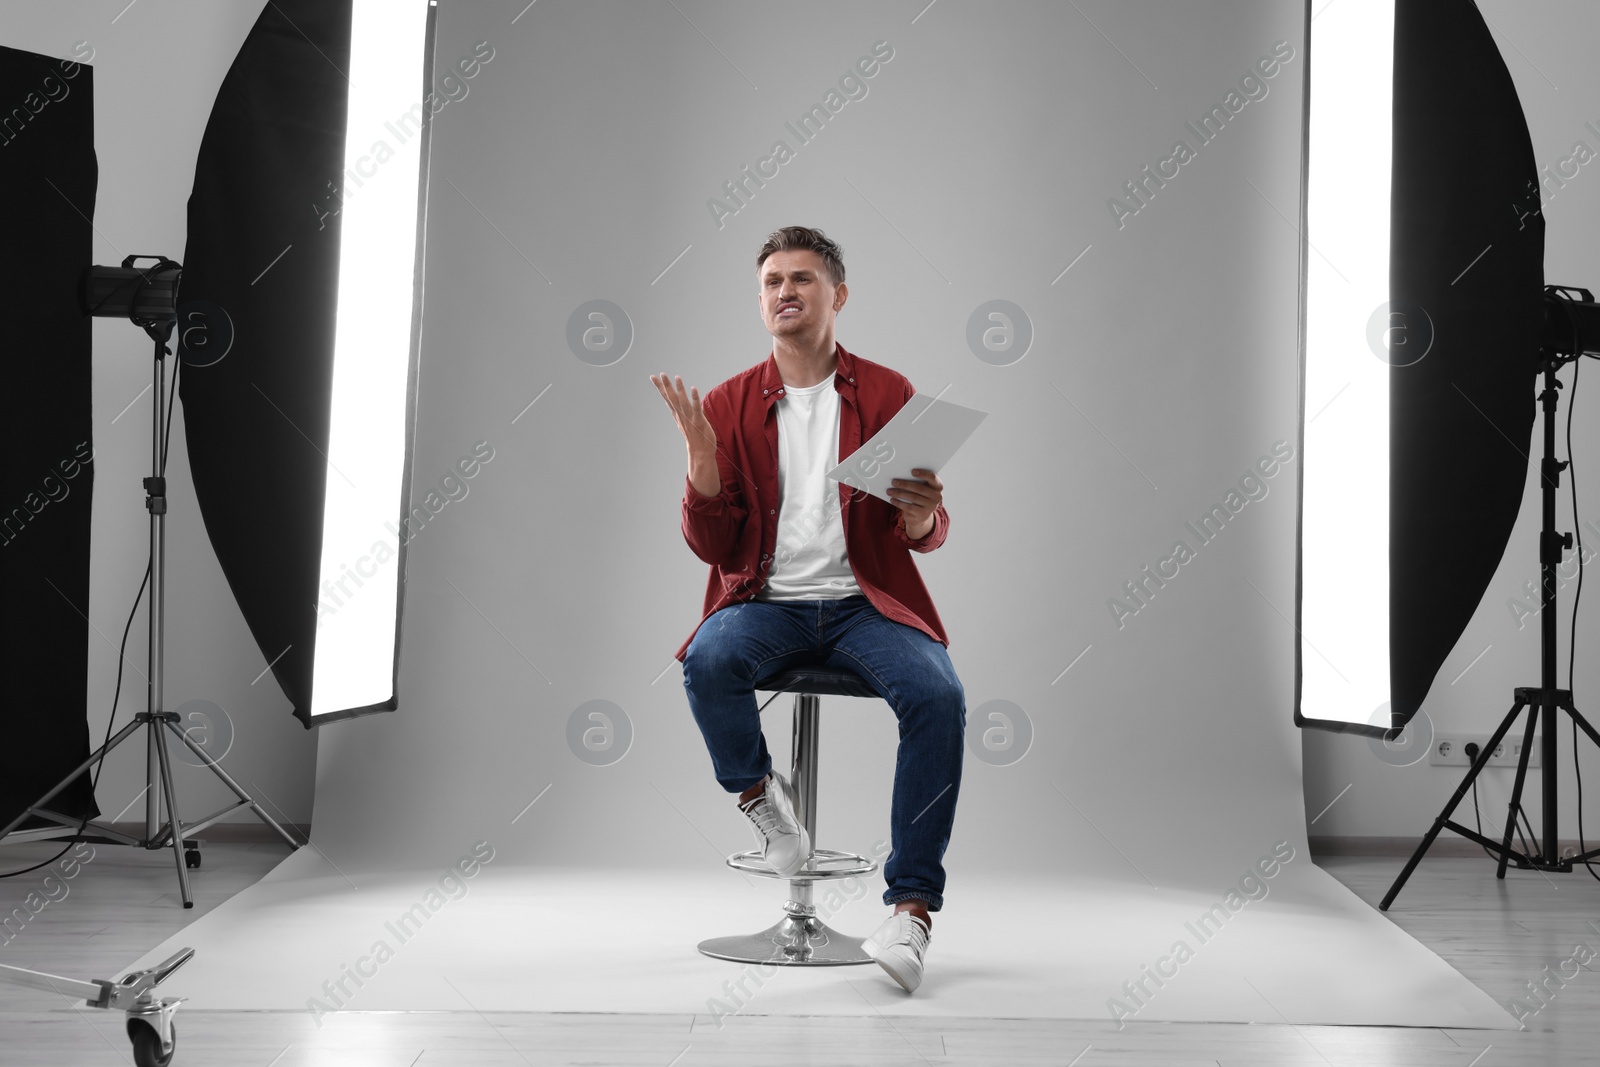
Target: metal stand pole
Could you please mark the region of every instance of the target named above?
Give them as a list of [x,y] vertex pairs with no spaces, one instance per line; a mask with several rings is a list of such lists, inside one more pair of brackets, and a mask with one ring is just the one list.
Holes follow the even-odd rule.
[[[164,578],[166,497],[164,475],[163,432],[166,421],[165,338],[157,341],[153,372],[154,388],[151,452],[152,475],[143,481],[150,521],[151,580],[148,613],[148,643],[147,710],[154,718],[164,710]],[[173,829],[171,841],[184,908],[193,907],[185,860],[181,828],[165,743],[157,723],[152,719],[147,735],[146,842],[156,841],[161,819],[161,805],[164,799]]]

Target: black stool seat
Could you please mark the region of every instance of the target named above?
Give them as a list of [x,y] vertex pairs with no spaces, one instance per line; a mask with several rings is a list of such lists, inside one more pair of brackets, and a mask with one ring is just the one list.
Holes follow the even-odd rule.
[[769,681],[755,686],[762,692],[780,692],[876,698],[880,695],[855,672],[819,665],[803,665],[788,669]]

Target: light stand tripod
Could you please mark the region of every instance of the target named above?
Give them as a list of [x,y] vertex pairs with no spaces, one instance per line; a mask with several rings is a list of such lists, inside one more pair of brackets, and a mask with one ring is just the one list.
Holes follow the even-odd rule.
[[[164,360],[175,319],[170,317],[139,322],[154,341],[154,410],[152,420],[152,476],[143,480],[150,519],[151,598],[149,603],[148,708],[125,727],[0,832],[0,842],[62,837],[64,827],[75,836],[92,828],[95,835],[117,843],[153,849],[172,847],[184,908],[194,906],[186,867],[199,865],[199,852],[186,838],[233,812],[248,807],[293,849],[299,847],[292,837],[258,805],[202,747],[178,727],[179,715],[163,709],[164,595],[164,525],[166,512],[164,427],[167,421]],[[146,730],[145,832],[143,838],[132,837],[101,823],[86,822],[50,810],[44,806],[105,755],[141,728]],[[181,823],[169,754],[161,732],[164,725],[238,797],[238,801],[192,824]],[[32,816],[58,825],[20,830],[16,829]],[[167,821],[163,826],[161,806],[165,802]]]
[[[1512,706],[1380,904],[1380,910],[1387,910],[1439,833],[1447,828],[1499,854],[1497,877],[1503,880],[1509,861],[1519,868],[1568,873],[1574,864],[1600,855],[1600,847],[1571,858],[1560,858],[1557,834],[1557,708],[1564,710],[1594,743],[1600,746],[1600,734],[1573,706],[1571,690],[1557,688],[1557,626],[1556,609],[1557,570],[1563,550],[1572,546],[1574,535],[1555,532],[1555,505],[1560,473],[1570,462],[1555,459],[1555,416],[1561,384],[1555,374],[1564,363],[1581,358],[1582,352],[1568,355],[1547,349],[1540,351],[1544,385],[1540,398],[1543,414],[1541,569],[1541,686],[1515,688]],[[1496,842],[1451,820],[1451,816],[1525,707],[1529,713],[1510,803],[1504,841]],[[1526,820],[1520,803],[1535,729],[1541,722],[1542,844],[1529,856],[1510,847],[1519,816]]]

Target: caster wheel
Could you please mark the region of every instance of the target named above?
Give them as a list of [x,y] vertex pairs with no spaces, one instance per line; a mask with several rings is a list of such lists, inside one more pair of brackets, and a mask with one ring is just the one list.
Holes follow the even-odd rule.
[[163,1055],[161,1049],[161,1041],[155,1029],[147,1023],[134,1021],[129,1023],[128,1028],[133,1045],[134,1061],[137,1067],[167,1067],[172,1061],[176,1048],[176,1028],[173,1029],[173,1048]]
[[199,850],[195,849],[189,849],[185,851],[185,866],[189,869],[198,869],[201,865],[201,854]]

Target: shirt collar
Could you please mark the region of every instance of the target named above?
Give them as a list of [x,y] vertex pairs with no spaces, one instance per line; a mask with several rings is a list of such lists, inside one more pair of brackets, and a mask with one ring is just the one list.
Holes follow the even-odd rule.
[[[759,382],[763,397],[770,403],[780,396],[784,384],[776,362],[775,354],[769,352],[768,358],[764,363]],[[853,390],[855,373],[854,357],[836,340],[836,351],[837,363],[835,373],[836,388]]]

